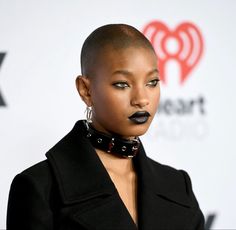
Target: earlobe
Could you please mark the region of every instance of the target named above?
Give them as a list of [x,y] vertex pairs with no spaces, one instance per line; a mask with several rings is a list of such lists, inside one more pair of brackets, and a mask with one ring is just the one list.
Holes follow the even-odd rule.
[[88,77],[80,75],[76,79],[76,87],[79,94],[81,98],[86,104],[86,105],[90,107],[91,106],[92,106],[90,90],[90,79],[89,81]]

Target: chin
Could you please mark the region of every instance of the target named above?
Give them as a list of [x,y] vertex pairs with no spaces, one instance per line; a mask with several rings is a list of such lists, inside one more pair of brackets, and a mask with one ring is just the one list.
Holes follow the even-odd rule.
[[144,135],[147,131],[149,127],[149,125],[145,124],[141,124],[143,125],[136,125],[130,129],[130,132],[128,132],[123,136],[126,137],[128,139],[130,137],[136,137]]

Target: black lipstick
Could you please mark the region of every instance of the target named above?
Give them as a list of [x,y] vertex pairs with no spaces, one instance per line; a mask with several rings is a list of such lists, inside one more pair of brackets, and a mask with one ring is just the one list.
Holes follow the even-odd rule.
[[135,113],[130,116],[129,119],[136,124],[142,124],[146,123],[150,115],[151,114],[146,111],[139,111]]

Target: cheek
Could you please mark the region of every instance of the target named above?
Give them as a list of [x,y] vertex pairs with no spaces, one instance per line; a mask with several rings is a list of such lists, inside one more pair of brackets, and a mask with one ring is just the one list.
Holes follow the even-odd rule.
[[158,107],[160,100],[160,90],[159,90],[156,97],[156,101],[157,107]]
[[[94,93],[92,96],[93,105],[95,110],[100,113],[101,112],[103,112],[105,116],[108,116],[110,114],[121,114],[120,115],[124,112],[127,112],[128,107],[130,102],[128,93],[119,91],[112,89],[108,88],[98,91],[94,91]],[[105,114],[108,113],[110,113],[109,114]]]
[[160,89],[158,89],[158,91],[153,94],[152,95],[151,99],[153,110],[155,110],[156,111],[159,105],[160,99]]

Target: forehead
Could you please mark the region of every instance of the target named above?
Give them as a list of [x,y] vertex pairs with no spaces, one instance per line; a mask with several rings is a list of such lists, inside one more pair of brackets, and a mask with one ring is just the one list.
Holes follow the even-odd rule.
[[133,80],[136,79],[143,79],[147,77],[151,74],[158,74],[159,72],[157,66],[157,61],[156,54],[151,50],[146,48],[140,47],[130,47],[123,49],[116,49],[109,47],[105,48],[96,59],[96,64],[93,68],[93,77],[90,79],[94,82],[98,83],[102,81],[109,81],[118,77],[125,77]]
[[[101,67],[106,67],[110,66],[111,67],[115,67],[130,66],[138,64],[144,64],[151,67],[156,67],[157,63],[157,58],[155,52],[151,49],[146,47],[138,46],[131,46],[120,49],[111,46],[107,46],[99,53],[98,58],[100,66]],[[138,63],[141,62],[143,63]]]

